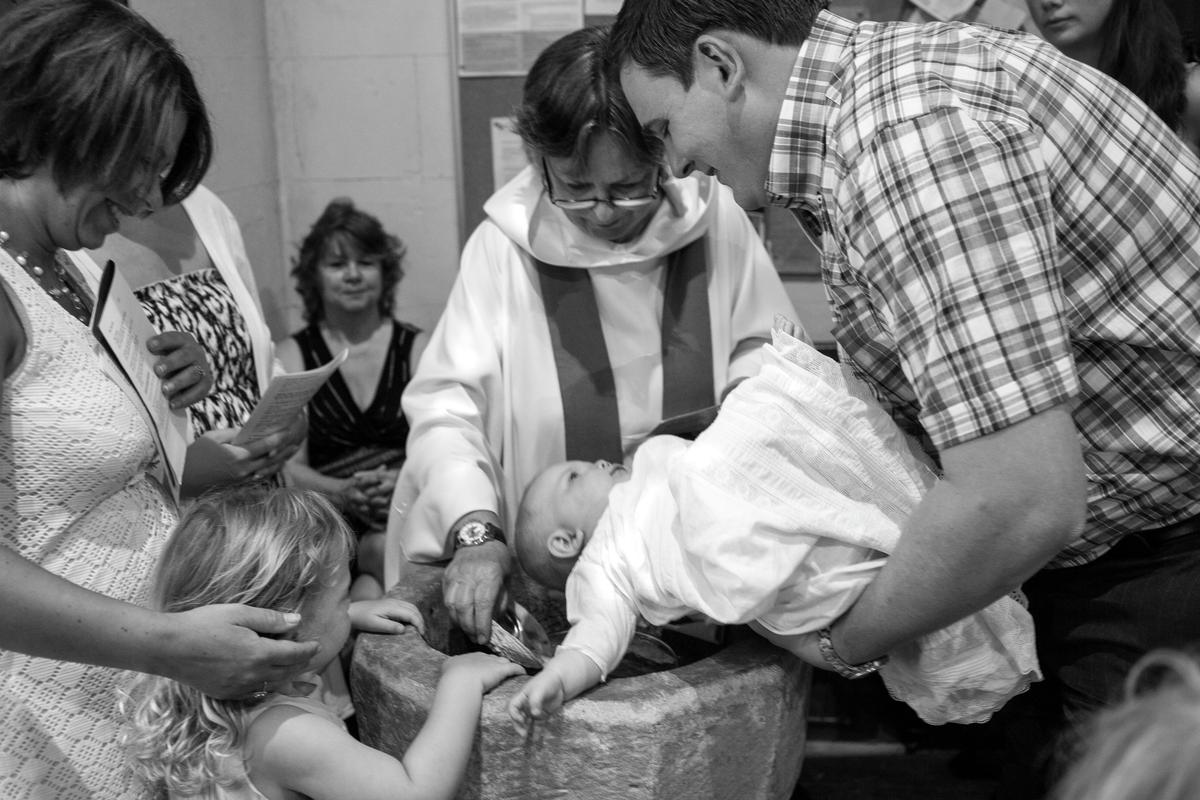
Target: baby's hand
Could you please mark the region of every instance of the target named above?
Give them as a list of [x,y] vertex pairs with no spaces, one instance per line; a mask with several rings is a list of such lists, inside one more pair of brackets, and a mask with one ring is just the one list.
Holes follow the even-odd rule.
[[444,662],[442,668],[442,680],[447,681],[460,679],[467,680],[478,680],[481,691],[486,694],[510,677],[526,674],[523,667],[502,657],[482,652],[473,652],[452,657]]
[[540,673],[532,677],[510,701],[508,707],[508,712],[517,732],[523,737],[529,735],[534,720],[542,720],[561,709],[565,701],[566,692],[562,680],[556,672],[544,668]]
[[385,597],[377,599],[351,602],[349,609],[349,616],[354,629],[371,633],[388,634],[397,634],[403,632],[406,625],[414,627],[424,636],[425,630],[423,619],[420,612],[414,604],[395,598]]

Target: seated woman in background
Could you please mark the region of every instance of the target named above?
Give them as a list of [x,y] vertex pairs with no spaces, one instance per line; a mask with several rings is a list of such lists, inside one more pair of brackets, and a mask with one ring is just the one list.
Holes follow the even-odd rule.
[[1200,155],[1200,130],[1195,129],[1196,106],[1200,99],[1193,99],[1200,90],[1199,78],[1193,77],[1190,85],[1179,23],[1165,0],[1027,0],[1028,9],[1038,30],[1044,38],[1068,56],[1097,69],[1124,85],[1150,107],[1170,128],[1178,133],[1193,151]]
[[305,306],[307,327],[277,345],[280,359],[289,372],[316,368],[346,349],[349,356],[309,403],[308,438],[288,465],[288,474],[297,486],[318,490],[332,497],[355,524],[360,536],[354,592],[357,599],[382,593],[382,549],[388,509],[399,468],[404,460],[408,426],[399,402],[425,341],[417,327],[393,319],[394,291],[402,276],[403,245],[374,216],[357,209],[348,198],[331,201],[302,243],[292,273]]
[[[227,205],[202,185],[179,204],[162,208],[149,216],[128,219],[101,247],[88,252],[97,265],[114,259],[157,330],[181,330],[192,334],[207,352],[213,371],[213,391],[189,408],[193,433],[197,438],[188,452],[183,478],[183,495],[194,496],[213,486],[268,479],[278,482],[280,470],[299,446],[305,434],[305,416],[299,413],[288,428],[241,447],[229,444],[280,367],[275,362],[272,343],[239,226]],[[87,256],[76,252],[76,261],[86,268],[99,270],[82,262]]]

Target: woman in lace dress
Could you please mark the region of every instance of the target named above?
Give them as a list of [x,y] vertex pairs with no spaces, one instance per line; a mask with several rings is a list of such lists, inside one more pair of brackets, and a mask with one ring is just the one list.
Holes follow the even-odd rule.
[[[62,251],[98,247],[125,218],[177,202],[194,188],[208,165],[212,136],[191,73],[171,44],[141,17],[112,0],[30,0],[7,12],[0,30],[0,318],[0,690],[0,798],[127,798],[141,795],[117,748],[113,719],[118,671],[132,669],[170,676],[220,697],[241,696],[282,685],[316,653],[316,645],[261,637],[255,631],[276,635],[294,629],[297,619],[241,606],[207,607],[177,615],[144,610],[148,580],[176,515],[174,503],[148,471],[156,457],[153,436],[126,384],[84,325],[92,298]],[[196,362],[199,348],[183,346],[174,333],[156,362],[165,392],[176,405],[193,401],[208,390],[207,370]]]

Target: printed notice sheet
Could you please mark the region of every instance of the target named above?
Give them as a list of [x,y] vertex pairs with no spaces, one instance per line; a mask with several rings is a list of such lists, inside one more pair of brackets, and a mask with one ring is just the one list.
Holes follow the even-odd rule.
[[162,382],[153,370],[153,357],[147,349],[147,340],[158,334],[126,280],[116,271],[114,262],[110,260],[105,265],[100,283],[92,326],[96,338],[105,346],[136,392],[151,422],[171,489],[177,494],[190,436],[189,420],[185,409],[172,410],[162,391]]
[[348,350],[343,350],[326,364],[308,371],[278,375],[271,382],[244,425],[232,441],[233,445],[244,446],[263,437],[287,427],[296,414],[301,410],[348,356]]
[[460,76],[509,75],[523,75],[545,47],[562,36],[583,26],[583,0],[456,0]]
[[622,0],[585,0],[585,15],[590,16],[604,15],[611,16],[615,16],[619,11],[622,4]]

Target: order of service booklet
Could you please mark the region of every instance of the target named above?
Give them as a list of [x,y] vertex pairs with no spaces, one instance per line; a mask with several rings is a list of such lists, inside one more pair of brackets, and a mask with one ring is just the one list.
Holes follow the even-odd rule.
[[349,352],[345,350],[326,364],[309,371],[278,375],[274,377],[242,427],[231,438],[203,436],[197,437],[188,453],[187,491],[193,491],[199,487],[235,482],[242,479],[236,459],[232,459],[226,445],[246,447],[266,436],[289,426],[294,418],[338,367],[344,362]]
[[[147,341],[158,333],[128,284],[109,259],[101,273],[91,325],[94,334],[109,353],[131,386],[150,422],[169,487],[178,500],[188,450],[192,437],[186,409],[173,410],[161,390],[161,380],[153,371],[153,359],[147,348]],[[232,443],[243,446],[285,427],[347,358],[349,350],[344,350],[326,364],[308,371],[279,375],[273,379]],[[198,471],[205,474],[225,459],[212,452],[213,445],[201,447],[197,455]]]
[[161,380],[154,372],[154,360],[147,348],[147,340],[158,334],[129,285],[116,269],[113,261],[109,260],[103,269],[91,324],[94,335],[105,347],[133,388],[150,421],[170,488],[177,498],[190,436],[190,423],[185,409],[172,409],[163,393]]
[[258,403],[233,441],[234,445],[244,446],[286,427],[339,366],[346,360],[349,351],[345,349],[325,364],[307,371],[282,374],[274,377]]

